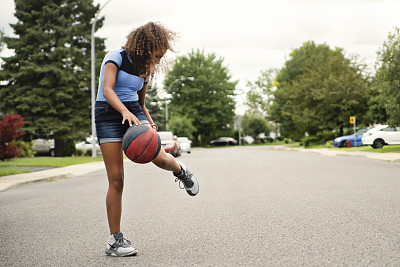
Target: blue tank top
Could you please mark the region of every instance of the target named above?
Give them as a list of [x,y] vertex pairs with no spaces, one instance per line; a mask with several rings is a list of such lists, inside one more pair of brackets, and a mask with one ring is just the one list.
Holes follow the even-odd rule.
[[103,79],[104,69],[105,65],[110,63],[117,66],[118,70],[114,87],[114,91],[122,102],[134,101],[138,101],[138,96],[137,91],[141,90],[144,84],[144,79],[140,77],[138,72],[132,63],[131,59],[128,56],[124,48],[119,50],[111,51],[105,57],[102,62],[99,80],[98,94],[97,95],[96,101],[107,101],[103,95]]

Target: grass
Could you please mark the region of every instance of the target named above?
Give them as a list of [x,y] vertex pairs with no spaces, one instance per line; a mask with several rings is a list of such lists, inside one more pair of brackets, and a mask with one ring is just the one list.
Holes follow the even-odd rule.
[[90,157],[44,157],[22,158],[18,158],[6,161],[1,161],[0,166],[36,166],[41,167],[45,166],[52,167],[63,167],[72,165],[85,163],[97,161],[102,161],[102,157],[99,155],[97,159],[93,159]]
[[[326,148],[335,150],[346,151],[361,151],[365,152],[384,153],[400,153],[400,145],[387,145],[380,149],[375,149],[370,146],[353,147],[349,148],[345,147],[346,148],[328,147],[324,145],[310,145],[310,146],[305,149],[319,149]],[[295,143],[283,144],[286,147],[299,147],[305,148],[299,144],[301,143],[296,142]]]
[[32,172],[31,170],[23,169],[0,169],[0,176],[5,176],[17,174],[23,173],[27,173]]
[[375,149],[370,146],[355,147],[349,148],[331,148],[334,149],[346,151],[361,151],[365,152],[384,153],[400,153],[400,145],[387,145],[380,149]]
[[[347,148],[340,148],[323,145],[319,145],[313,144],[306,148],[307,149],[330,149],[344,151],[362,151],[366,152],[383,153],[400,153],[400,145],[387,145],[380,149],[375,149],[370,146],[355,147]],[[279,145],[290,148],[304,148],[304,146],[302,146],[300,142],[294,142],[286,143],[283,141],[276,141],[271,143],[251,144],[246,144],[246,146],[268,145]],[[217,148],[213,146],[212,146],[208,146],[208,148]],[[227,147],[225,146],[220,146],[223,147]]]

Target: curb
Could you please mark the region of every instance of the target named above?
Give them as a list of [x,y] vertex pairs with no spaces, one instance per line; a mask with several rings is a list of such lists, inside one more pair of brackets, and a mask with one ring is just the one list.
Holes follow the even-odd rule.
[[400,153],[376,153],[372,152],[352,151],[345,151],[333,150],[325,148],[317,149],[294,148],[290,148],[283,146],[270,146],[274,149],[280,149],[289,151],[310,152],[318,153],[325,156],[354,156],[367,157],[367,158],[380,160],[394,162],[400,162]]

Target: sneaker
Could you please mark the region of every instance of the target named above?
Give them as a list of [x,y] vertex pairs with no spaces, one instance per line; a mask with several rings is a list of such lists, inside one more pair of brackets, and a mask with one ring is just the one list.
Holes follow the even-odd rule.
[[183,183],[184,187],[180,187],[183,189],[186,189],[187,193],[191,196],[194,196],[198,194],[199,190],[199,185],[196,179],[193,174],[193,173],[190,172],[187,167],[180,163],[179,164],[182,169],[181,173],[177,175],[175,173],[174,176],[176,177],[175,182],[177,182],[178,181]]
[[111,235],[108,240],[107,245],[105,252],[108,256],[118,256],[122,257],[127,256],[133,256],[137,254],[138,253],[137,249],[132,247],[130,241],[124,238],[123,239],[123,235],[120,231],[118,233]]

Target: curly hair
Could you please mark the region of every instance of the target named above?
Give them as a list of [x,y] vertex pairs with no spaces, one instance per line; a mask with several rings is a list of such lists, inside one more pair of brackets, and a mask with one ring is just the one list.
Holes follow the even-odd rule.
[[172,42],[176,40],[177,34],[159,23],[149,22],[144,25],[131,31],[128,35],[126,43],[122,48],[126,50],[127,54],[134,63],[139,73],[139,76],[145,79],[151,79],[157,70],[157,66],[152,60],[153,53],[160,51],[166,52],[169,50],[173,52],[172,46]]

